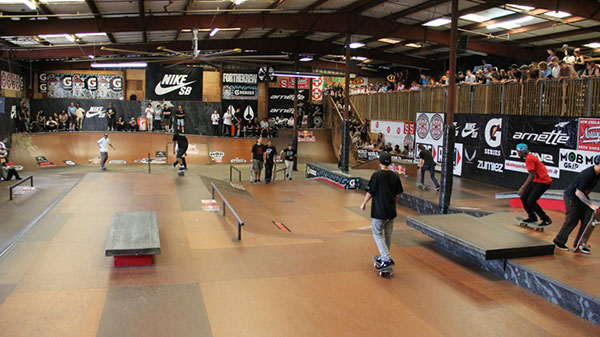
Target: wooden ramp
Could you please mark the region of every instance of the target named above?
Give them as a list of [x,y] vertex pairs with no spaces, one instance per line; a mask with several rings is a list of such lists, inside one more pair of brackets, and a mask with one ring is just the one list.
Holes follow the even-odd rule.
[[461,250],[485,260],[508,259],[546,255],[552,255],[554,251],[554,244],[530,236],[526,234],[513,231],[509,229],[503,228],[479,218],[464,214],[450,214],[448,215],[416,216],[407,218],[407,224],[412,227],[433,238],[445,246],[459,246]]

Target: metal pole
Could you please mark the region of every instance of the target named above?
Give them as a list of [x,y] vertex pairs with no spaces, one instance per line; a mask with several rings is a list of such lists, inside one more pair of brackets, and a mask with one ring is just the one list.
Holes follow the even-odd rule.
[[452,8],[451,22],[450,43],[449,73],[448,93],[446,103],[446,125],[444,129],[444,138],[442,163],[441,186],[441,191],[439,199],[440,209],[440,214],[447,214],[449,210],[450,205],[453,181],[453,169],[455,158],[454,150],[455,130],[453,123],[455,106],[456,86],[456,65],[457,49],[458,31],[457,27],[458,19],[458,0],[452,0],[451,8]]
[[213,201],[215,198],[215,188],[216,187],[212,186],[212,191],[211,193]]
[[151,173],[150,158],[150,153],[148,153],[148,161],[147,159],[148,167],[148,171],[149,175]]
[[233,171],[231,164],[230,166],[230,182],[232,182],[232,169]]
[[[298,76],[294,80],[294,113],[293,117],[294,119],[292,140],[293,148],[297,154],[298,152],[298,94]],[[298,73],[298,54],[294,54],[294,71]],[[293,168],[292,166],[293,171],[297,171],[297,156],[293,160]]]
[[238,241],[241,241],[241,227],[242,225],[239,221],[238,223]]
[[222,214],[224,218],[226,215],[226,204],[224,199],[222,202],[222,210],[223,208]]
[[591,116],[592,98],[592,79],[590,78],[586,81],[588,82],[587,95],[587,111],[586,116],[589,117]]
[[350,50],[351,33],[347,33],[346,37],[345,46],[346,50],[345,57],[345,71],[344,94],[344,110],[342,128],[341,161],[340,169],[346,173],[349,171],[349,126],[348,122],[350,105],[349,106],[350,83],[351,48]]

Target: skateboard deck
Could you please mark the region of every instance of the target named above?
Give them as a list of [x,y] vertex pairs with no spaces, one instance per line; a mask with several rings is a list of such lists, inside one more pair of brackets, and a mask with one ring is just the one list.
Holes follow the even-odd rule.
[[535,231],[544,231],[544,227],[542,226],[540,226],[536,223],[525,222],[523,218],[521,217],[517,217],[516,219],[519,226],[523,227],[528,227],[534,230]]
[[587,243],[594,229],[598,223],[598,219],[593,215],[590,220],[586,225],[586,226],[582,235],[578,241],[575,245],[575,250],[580,249],[578,248],[582,246],[586,246],[590,247]]
[[379,257],[379,255],[375,255],[373,259],[374,267],[381,277],[385,276],[389,276],[388,277],[393,275],[393,266],[391,266],[384,268],[378,268],[377,265],[377,260]]
[[185,170],[178,170],[178,175],[180,176],[184,176],[185,174]]

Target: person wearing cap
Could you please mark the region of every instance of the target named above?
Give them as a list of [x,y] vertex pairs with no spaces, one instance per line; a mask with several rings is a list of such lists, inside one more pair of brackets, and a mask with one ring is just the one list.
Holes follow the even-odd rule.
[[584,71],[586,68],[586,63],[584,57],[581,53],[581,49],[577,47],[574,51],[575,63],[574,61],[573,67],[577,74],[577,76],[581,76]]
[[397,215],[396,206],[400,195],[403,191],[402,183],[398,175],[389,169],[392,162],[392,155],[384,151],[379,158],[380,166],[380,170],[372,174],[367,187],[367,192],[360,209],[364,211],[368,202],[372,199],[371,211],[372,227],[373,237],[379,251],[379,256],[376,258],[377,268],[387,268],[395,264],[390,255],[391,241],[394,220]]
[[106,169],[105,165],[108,158],[108,149],[109,145],[113,150],[116,150],[112,144],[111,143],[109,137],[108,139],[108,134],[104,134],[104,136],[97,141],[98,147],[99,145],[100,157],[100,161],[101,169],[104,170]]
[[435,191],[439,191],[440,187],[439,183],[435,177],[435,168],[436,164],[430,151],[425,148],[421,143],[418,147],[419,152],[418,156],[420,159],[419,167],[420,165],[421,171],[420,186],[424,186],[425,172],[428,171],[430,172],[430,176],[435,186]]
[[290,143],[286,149],[282,150],[282,151],[279,156],[284,158],[285,167],[286,169],[285,180],[292,180],[292,172],[294,160],[297,158],[297,154],[295,149],[294,148],[292,143]]
[[515,146],[520,158],[525,159],[526,168],[528,172],[528,177],[519,189],[518,192],[524,208],[528,215],[524,222],[537,223],[537,216],[541,219],[540,226],[546,226],[552,224],[551,220],[538,203],[539,198],[549,189],[552,182],[552,178],[548,174],[547,170],[544,164],[540,161],[538,157],[530,153],[526,144],[522,143]]
[[[578,242],[583,233],[586,226],[592,216],[600,214],[600,207],[592,202],[589,198],[589,194],[597,185],[600,178],[600,155],[594,156],[594,165],[585,169],[574,178],[564,192],[564,201],[566,210],[565,221],[556,237],[553,241],[557,248],[567,251],[569,250],[566,245],[568,237],[575,227],[580,223],[580,228],[573,245]],[[590,255],[591,251],[588,246],[583,245],[579,247],[574,247],[574,251]]]

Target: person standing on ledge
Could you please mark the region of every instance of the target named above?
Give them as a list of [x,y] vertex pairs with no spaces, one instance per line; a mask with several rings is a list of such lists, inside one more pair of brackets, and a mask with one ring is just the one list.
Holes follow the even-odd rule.
[[108,139],[108,134],[104,134],[104,137],[103,137],[97,141],[99,147],[100,155],[100,162],[101,168],[102,170],[106,170],[106,169],[105,165],[108,158],[108,149],[109,145],[113,150],[117,151],[111,143],[109,137]]
[[552,182],[552,178],[548,174],[545,165],[534,155],[530,153],[526,144],[522,143],[516,146],[519,157],[524,158],[527,170],[529,174],[526,180],[519,189],[518,192],[524,208],[528,215],[527,219],[522,222],[537,223],[537,215],[541,220],[540,226],[546,226],[552,224],[551,220],[538,203],[538,201],[549,188]]
[[419,151],[420,164],[419,164],[421,172],[421,176],[420,180],[419,187],[424,187],[425,172],[428,171],[430,172],[430,176],[435,186],[435,191],[439,191],[440,187],[439,183],[435,177],[435,166],[436,164],[430,151],[425,148],[421,143],[418,147]]
[[391,239],[394,220],[397,215],[396,207],[399,197],[403,190],[400,178],[395,172],[390,171],[389,167],[392,162],[392,155],[384,151],[379,157],[380,165],[380,171],[373,173],[368,184],[365,198],[359,209],[364,211],[368,202],[372,199],[371,213],[373,237],[379,251],[379,255],[376,259],[377,269],[382,269],[387,268],[395,264],[390,255]]
[[[569,235],[580,221],[580,229],[574,242],[577,243],[582,235],[587,224],[593,215],[600,215],[600,207],[592,202],[589,198],[589,194],[597,185],[600,178],[600,155],[594,156],[594,165],[580,172],[564,191],[564,201],[566,210],[565,221],[556,237],[553,241],[557,248],[567,251],[570,249],[566,246]],[[580,247],[574,247],[576,252],[580,252],[586,254],[592,253],[588,246],[583,245]]]

